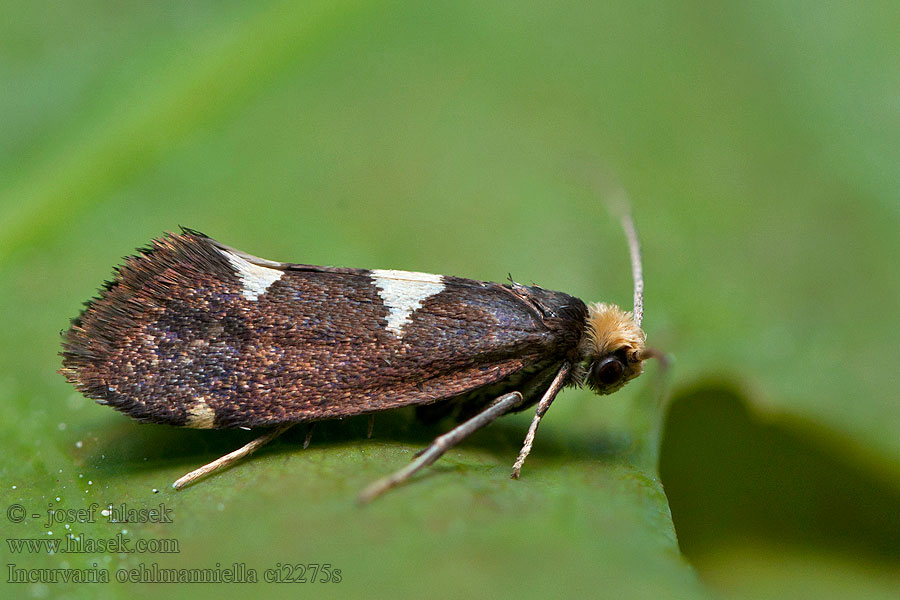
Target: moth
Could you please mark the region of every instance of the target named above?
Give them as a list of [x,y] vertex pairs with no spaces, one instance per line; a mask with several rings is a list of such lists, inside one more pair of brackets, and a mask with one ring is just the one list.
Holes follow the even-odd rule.
[[540,421],[562,387],[587,385],[598,394],[610,394],[641,373],[643,360],[661,355],[647,346],[641,325],[643,297],[640,253],[631,216],[623,219],[631,251],[635,290],[632,313],[606,302],[589,305],[567,294],[512,282],[504,284],[416,272],[327,267],[272,261],[247,254],[190,229],[165,234],[127,259],[63,334],[61,374],[84,395],[140,421],[203,429],[271,427],[265,435],[174,482],[176,489],[246,456],[296,424],[374,413],[414,405],[422,416],[455,414],[459,425],[437,438],[406,467],[370,485],[360,496],[365,502],[408,479],[467,436],[505,414],[537,407],[511,476],[518,479]]

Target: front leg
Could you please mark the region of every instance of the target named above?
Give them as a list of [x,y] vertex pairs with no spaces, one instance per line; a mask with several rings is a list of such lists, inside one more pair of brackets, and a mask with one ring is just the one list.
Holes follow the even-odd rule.
[[536,411],[519,455],[514,465],[511,476],[514,480],[519,478],[520,472],[526,458],[531,451],[537,429],[542,418],[549,408],[558,393],[564,385],[570,371],[570,367],[569,363],[564,363],[560,368],[549,387],[545,392],[538,404]]
[[515,391],[499,397],[484,410],[448,432],[438,437],[426,448],[418,453],[415,458],[410,464],[390,475],[374,482],[370,485],[360,494],[359,499],[360,503],[368,503],[391,488],[403,483],[419,470],[433,463],[449,449],[479,429],[487,425],[499,417],[516,408],[524,401],[521,393]]

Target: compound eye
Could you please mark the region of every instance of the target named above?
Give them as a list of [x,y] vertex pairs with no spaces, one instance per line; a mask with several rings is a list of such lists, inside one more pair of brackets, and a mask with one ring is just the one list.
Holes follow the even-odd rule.
[[609,356],[595,364],[593,369],[594,373],[594,378],[600,383],[605,386],[609,386],[619,382],[624,374],[625,366],[621,360],[615,356]]

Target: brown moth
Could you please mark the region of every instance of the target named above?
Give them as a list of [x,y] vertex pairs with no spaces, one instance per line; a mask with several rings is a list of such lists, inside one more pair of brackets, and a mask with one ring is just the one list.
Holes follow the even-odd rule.
[[63,334],[62,373],[81,393],[141,421],[196,428],[273,427],[266,435],[174,482],[177,489],[254,451],[295,424],[373,413],[413,405],[424,418],[454,413],[461,424],[438,438],[408,466],[368,487],[360,498],[368,501],[436,460],[452,446],[501,415],[537,405],[536,413],[511,476],[518,478],[540,420],[561,388],[586,384],[598,394],[610,394],[641,373],[643,360],[660,355],[646,346],[641,324],[643,288],[637,238],[629,216],[625,218],[635,281],[635,310],[628,313],[609,303],[588,305],[573,296],[513,282],[503,284],[415,272],[325,267],[272,261],[249,255],[189,229],[167,234],[126,260]]

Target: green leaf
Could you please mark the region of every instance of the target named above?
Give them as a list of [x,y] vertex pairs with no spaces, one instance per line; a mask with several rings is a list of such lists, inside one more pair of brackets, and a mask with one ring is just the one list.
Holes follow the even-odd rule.
[[[897,82],[895,6],[845,14],[841,5],[570,4],[359,2],[167,2],[129,7],[100,1],[46,12],[28,2],[8,9],[0,32],[0,284],[0,443],[4,507],[81,509],[91,503],[170,508],[175,522],[51,526],[0,519],[3,538],[51,538],[62,533],[178,540],[178,554],[100,552],[84,554],[2,554],[21,568],[121,568],[224,568],[240,562],[262,574],[281,565],[329,563],[343,574],[341,583],[311,585],[316,596],[511,596],[704,597],[710,594],[678,549],[668,505],[656,472],[658,422],[657,368],[612,397],[566,390],[545,418],[520,482],[507,478],[530,416],[505,417],[453,450],[427,472],[364,509],[353,502],[361,487],[401,466],[445,427],[420,428],[406,412],[377,418],[374,438],[365,439],[365,419],[321,425],[307,451],[297,430],[241,464],[176,494],[168,486],[176,477],[252,439],[248,432],[199,432],[136,424],[81,397],[57,375],[59,333],[125,254],[162,232],[185,224],[261,257],[310,263],[418,270],[496,281],[511,276],[593,301],[632,302],[627,249],[617,223],[603,208],[604,196],[620,184],[630,196],[645,251],[647,339],[674,358],[667,380],[677,403],[712,376],[755,411],[814,426],[841,440],[830,449],[875,472],[886,490],[900,480],[900,406],[896,400],[900,237]],[[21,596],[158,597],[159,588],[115,582],[94,587],[35,582],[11,587]],[[721,589],[748,589],[744,558],[772,555],[737,543],[716,563],[697,563],[703,577]],[[234,591],[221,586],[163,587],[171,595],[211,596]],[[837,586],[810,575],[810,589],[854,590],[854,569]],[[761,567],[756,592],[786,576]],[[698,461],[720,446],[692,437]],[[784,564],[808,565],[806,555],[786,552]],[[831,557],[812,564],[831,569]]]

